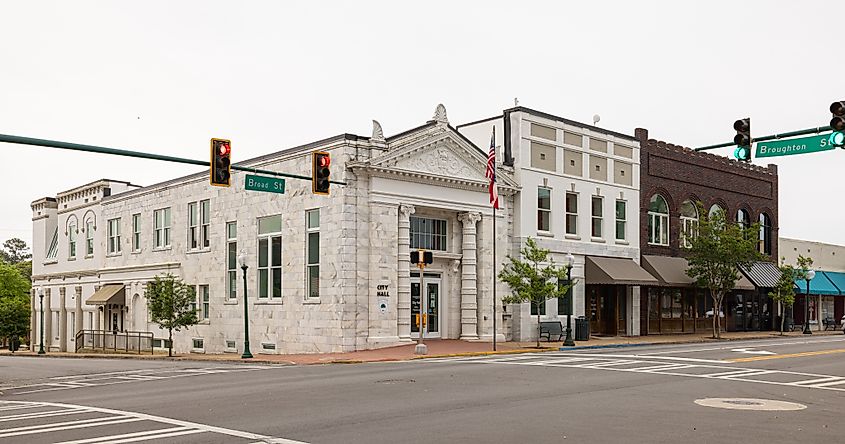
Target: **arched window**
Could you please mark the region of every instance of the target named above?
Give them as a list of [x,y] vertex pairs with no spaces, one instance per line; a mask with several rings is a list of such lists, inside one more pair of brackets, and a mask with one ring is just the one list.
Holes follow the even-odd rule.
[[648,212],[648,243],[656,245],[669,245],[668,227],[669,223],[669,209],[666,201],[660,194],[656,194],[651,197]]
[[765,213],[761,213],[759,218],[760,228],[759,241],[760,251],[762,254],[771,255],[772,251],[772,226],[770,217]]
[[708,213],[708,217],[712,218],[716,213],[720,211],[724,216],[725,210],[718,204],[713,204],[710,208]]
[[696,236],[698,227],[699,219],[697,207],[692,201],[686,200],[681,205],[680,210],[681,232],[681,246],[685,248],[691,248],[690,240]]
[[737,212],[736,219],[737,223],[741,228],[745,229],[751,227],[749,212],[744,209],[739,209]]

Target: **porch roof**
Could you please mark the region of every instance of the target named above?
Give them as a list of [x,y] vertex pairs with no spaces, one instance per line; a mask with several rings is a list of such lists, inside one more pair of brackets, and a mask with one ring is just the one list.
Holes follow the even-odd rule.
[[125,292],[123,284],[107,284],[102,287],[86,300],[86,304],[91,305],[120,304],[125,304]]

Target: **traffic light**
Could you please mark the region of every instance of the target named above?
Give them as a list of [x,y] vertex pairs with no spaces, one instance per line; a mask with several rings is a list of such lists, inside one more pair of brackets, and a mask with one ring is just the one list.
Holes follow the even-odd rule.
[[829,135],[828,141],[829,145],[845,149],[845,133],[839,131],[835,131]]
[[[426,265],[429,265],[433,263],[433,253],[430,251],[420,250],[410,251],[410,262],[413,264],[420,264],[421,262]],[[422,257],[420,256],[420,252],[422,252]]]
[[751,162],[751,145],[750,122],[750,118],[735,120],[734,127],[737,133],[734,139],[734,141],[737,147],[734,153],[737,160],[747,162]]
[[834,131],[838,131],[837,132],[845,130],[845,101],[839,101],[833,102],[830,106],[830,110],[833,115],[830,125]]
[[326,152],[312,152],[312,189],[313,193],[318,194],[328,195],[330,186],[330,167],[331,161],[330,154]]
[[210,185],[228,187],[231,185],[231,140],[213,138],[211,141],[210,179]]

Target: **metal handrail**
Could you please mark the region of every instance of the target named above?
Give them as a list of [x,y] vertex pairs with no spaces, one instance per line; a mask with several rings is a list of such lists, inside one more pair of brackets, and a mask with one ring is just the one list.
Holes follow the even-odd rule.
[[[123,339],[123,347],[120,347],[121,351],[130,352],[130,339],[136,339],[137,351],[139,354],[148,348],[150,353],[154,353],[153,341],[154,339],[154,333],[147,331],[124,331],[102,330],[83,330],[77,331],[75,339],[75,352],[79,352],[80,349],[89,348],[93,350],[100,350],[104,351],[111,350],[115,352],[119,351],[118,344],[118,338]],[[86,338],[90,336],[90,347],[87,346]],[[146,343],[150,345],[147,348],[142,345]]]

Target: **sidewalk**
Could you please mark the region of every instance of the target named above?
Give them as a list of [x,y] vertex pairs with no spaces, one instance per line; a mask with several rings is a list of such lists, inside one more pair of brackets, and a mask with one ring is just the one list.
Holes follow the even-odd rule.
[[[492,351],[492,343],[444,339],[442,340],[427,340],[428,354],[424,356],[414,355],[415,343],[379,349],[342,353],[306,354],[255,354],[253,359],[241,359],[240,354],[183,354],[168,358],[166,353],[146,354],[50,352],[43,357],[132,359],[179,360],[299,365],[318,364],[329,364],[395,361],[442,357],[525,353],[561,350],[562,342],[541,342],[541,348],[537,350],[535,342],[506,342],[497,344],[497,351]],[[593,348],[630,347],[657,344],[680,344],[759,339],[775,339],[780,337],[778,332],[723,332],[721,341],[712,340],[708,334],[657,335],[633,337],[602,337],[592,336],[589,341],[577,341],[576,346],[566,349],[586,349]],[[813,336],[828,335],[842,335],[842,331],[828,331],[824,332],[813,332]],[[19,351],[13,355],[34,357],[39,355],[28,351]],[[784,337],[802,337],[801,332],[784,333]],[[13,356],[8,350],[1,350],[0,356]]]

